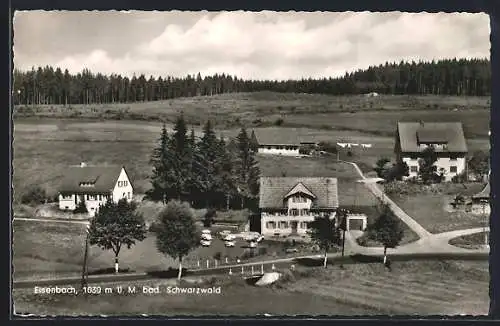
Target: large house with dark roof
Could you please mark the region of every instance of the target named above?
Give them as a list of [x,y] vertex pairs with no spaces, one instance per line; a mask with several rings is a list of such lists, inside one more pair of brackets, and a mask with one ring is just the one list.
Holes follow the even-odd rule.
[[288,132],[284,134],[282,130],[271,129],[262,129],[257,132],[252,131],[250,142],[257,148],[257,152],[261,154],[269,154],[289,156],[298,156],[300,153],[300,148],[304,146],[314,146],[315,142],[311,139],[306,139],[297,134]]
[[124,166],[87,166],[84,162],[79,166],[75,166],[69,167],[65,173],[64,178],[59,189],[59,208],[62,210],[74,210],[80,202],[84,201],[90,216],[94,216],[98,210],[100,205],[106,203],[109,199],[118,202],[122,197],[130,201],[133,197],[133,186]]
[[463,130],[462,123],[458,122],[398,122],[397,126],[395,150],[396,160],[406,162],[409,168],[409,177],[417,177],[419,168],[419,160],[424,149],[430,146],[433,147],[438,157],[436,164],[438,173],[443,173],[445,181],[450,181],[455,176],[464,172],[466,168],[467,145]]
[[260,193],[259,206],[261,213],[261,234],[269,236],[307,235],[308,223],[314,220],[315,216],[319,215],[328,216],[335,219],[335,213],[339,205],[338,198],[337,179],[324,177],[260,177]]

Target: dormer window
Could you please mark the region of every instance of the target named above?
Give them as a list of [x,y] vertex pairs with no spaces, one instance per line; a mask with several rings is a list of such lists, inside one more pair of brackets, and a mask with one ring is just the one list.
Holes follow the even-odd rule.
[[78,185],[81,187],[94,187],[95,185],[94,183],[88,182],[82,182]]

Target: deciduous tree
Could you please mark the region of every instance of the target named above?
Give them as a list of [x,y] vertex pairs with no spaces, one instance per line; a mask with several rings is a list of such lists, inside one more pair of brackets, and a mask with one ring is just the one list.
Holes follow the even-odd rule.
[[115,272],[118,273],[119,269],[119,264],[118,257],[121,249],[124,245],[129,249],[138,241],[143,241],[146,237],[147,230],[143,216],[136,211],[137,206],[135,202],[129,202],[125,199],[121,199],[116,203],[110,199],[103,205],[101,205],[95,216],[91,221],[89,229],[89,240],[90,244],[99,246],[100,248],[113,251],[115,255]]
[[323,266],[327,269],[327,256],[330,249],[339,243],[340,235],[339,229],[336,223],[335,219],[331,219],[329,216],[325,215],[326,216],[316,216],[314,220],[309,223],[309,228],[308,232],[311,237],[311,240],[318,245],[318,246],[324,253],[324,259]]
[[418,174],[424,184],[428,184],[436,181],[438,177],[437,168],[435,162],[439,159],[433,147],[429,146],[422,151],[421,156],[418,162],[419,164],[419,169]]
[[182,260],[194,249],[199,245],[200,236],[197,231],[192,209],[187,203],[174,200],[169,202],[164,209],[159,215],[158,219],[152,230],[156,235],[156,243],[158,251],[179,261],[179,267],[178,278],[180,281],[182,274]]
[[404,233],[400,220],[393,213],[388,205],[383,205],[379,215],[373,224],[368,226],[368,238],[372,240],[376,241],[382,244],[384,248],[384,259],[383,261],[386,265],[387,257],[387,248],[396,248],[402,240]]

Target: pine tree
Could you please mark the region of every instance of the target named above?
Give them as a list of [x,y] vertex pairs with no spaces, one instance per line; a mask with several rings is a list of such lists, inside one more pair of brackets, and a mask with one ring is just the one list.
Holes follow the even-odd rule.
[[158,146],[153,151],[150,163],[153,167],[153,171],[150,180],[153,188],[146,194],[149,199],[166,203],[168,196],[168,192],[172,187],[167,184],[167,173],[170,168],[169,164],[170,158],[168,155],[168,148],[170,141],[165,123],[163,124]]
[[191,171],[191,156],[189,143],[191,143],[187,136],[187,129],[183,114],[181,114],[177,119],[174,127],[174,131],[168,147],[170,155],[169,156],[172,169],[172,173],[168,174],[167,179],[172,180],[175,185],[170,198],[185,199],[190,193],[190,184],[193,179]]
[[237,181],[236,182],[241,201],[241,208],[245,208],[245,199],[253,199],[258,195],[259,189],[259,178],[260,172],[258,167],[258,163],[255,157],[255,152],[251,150],[250,141],[246,129],[243,127],[237,137],[237,149],[236,172]]
[[199,153],[198,159],[200,180],[200,186],[202,195],[205,199],[205,204],[208,209],[213,203],[215,194],[217,190],[216,185],[217,174],[218,172],[216,167],[218,151],[218,142],[214,131],[213,130],[210,120],[208,120],[203,129],[203,135],[198,145]]

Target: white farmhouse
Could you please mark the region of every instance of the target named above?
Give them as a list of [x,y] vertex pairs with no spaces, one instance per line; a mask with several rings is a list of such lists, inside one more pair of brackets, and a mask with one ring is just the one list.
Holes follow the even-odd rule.
[[406,162],[409,168],[409,177],[417,177],[419,168],[419,160],[424,149],[432,145],[439,159],[434,163],[437,167],[437,171],[443,173],[446,181],[450,181],[455,176],[464,172],[466,168],[466,164],[467,146],[463,130],[462,123],[458,122],[399,122],[397,126],[395,150],[396,160]]
[[133,186],[125,169],[123,166],[87,166],[84,162],[81,165],[68,168],[66,172],[59,191],[59,208],[62,210],[74,210],[81,201],[84,201],[90,216],[94,216],[98,210],[100,205],[106,203],[108,199],[116,202],[125,197],[129,202],[133,197]]
[[273,129],[261,129],[256,132],[253,130],[250,138],[251,144],[256,148],[258,153],[263,154],[270,154],[288,156],[299,156],[301,147],[311,146],[315,146],[316,144],[312,139],[305,139],[297,134],[290,130],[285,131]]
[[260,195],[259,206],[261,213],[261,234],[269,236],[283,236],[306,235],[308,228],[308,223],[314,220],[315,216],[321,215],[335,218],[335,214],[338,207],[338,199],[337,178],[315,177],[260,177]]

